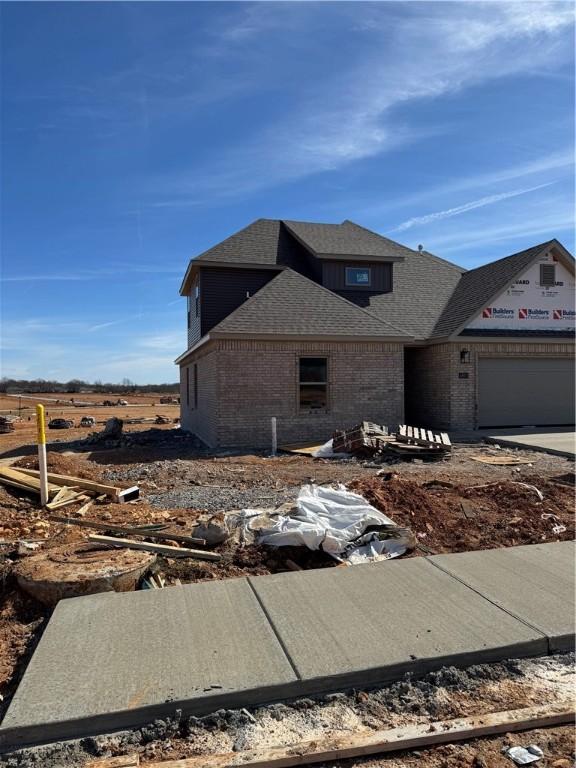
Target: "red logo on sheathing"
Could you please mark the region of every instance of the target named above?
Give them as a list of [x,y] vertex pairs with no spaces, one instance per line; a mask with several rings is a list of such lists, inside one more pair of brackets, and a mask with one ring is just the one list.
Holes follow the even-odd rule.
[[482,313],[482,317],[485,318],[491,318],[492,314],[492,309],[490,308],[484,308]]
[[528,315],[528,310],[525,308],[521,308],[523,309],[519,309],[518,312],[519,319],[527,319]]
[[561,320],[563,316],[562,310],[555,309],[554,311],[553,309],[553,319],[556,320]]

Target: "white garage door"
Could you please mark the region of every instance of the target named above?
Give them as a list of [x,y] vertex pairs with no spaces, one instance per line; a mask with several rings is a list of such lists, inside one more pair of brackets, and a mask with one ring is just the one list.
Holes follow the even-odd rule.
[[479,427],[513,426],[570,425],[575,421],[574,360],[555,358],[479,358],[478,406]]

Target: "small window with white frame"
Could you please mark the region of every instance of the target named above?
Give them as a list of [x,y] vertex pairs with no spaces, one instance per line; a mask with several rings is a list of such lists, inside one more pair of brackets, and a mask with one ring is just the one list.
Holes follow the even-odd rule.
[[345,267],[345,283],[347,287],[371,287],[371,267]]

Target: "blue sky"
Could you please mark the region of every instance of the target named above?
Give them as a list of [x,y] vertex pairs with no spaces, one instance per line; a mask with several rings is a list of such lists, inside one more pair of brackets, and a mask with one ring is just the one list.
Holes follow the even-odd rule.
[[470,268],[556,236],[573,252],[574,14],[572,3],[431,2],[83,3],[3,3],[2,8],[2,374],[7,376],[145,382],[176,381],[173,359],[185,349],[185,306],[177,291],[189,259],[258,217],[338,222],[347,217],[414,248],[420,242],[430,251]]

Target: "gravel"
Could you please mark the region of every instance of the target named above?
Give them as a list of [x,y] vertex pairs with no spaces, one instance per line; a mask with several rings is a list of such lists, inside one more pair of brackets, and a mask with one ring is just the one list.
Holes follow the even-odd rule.
[[286,502],[295,502],[301,486],[290,487],[281,489],[251,488],[247,489],[221,488],[209,486],[192,486],[184,490],[173,490],[156,494],[150,494],[148,498],[151,505],[162,509],[173,508],[187,508],[214,512],[247,509],[274,508]]

